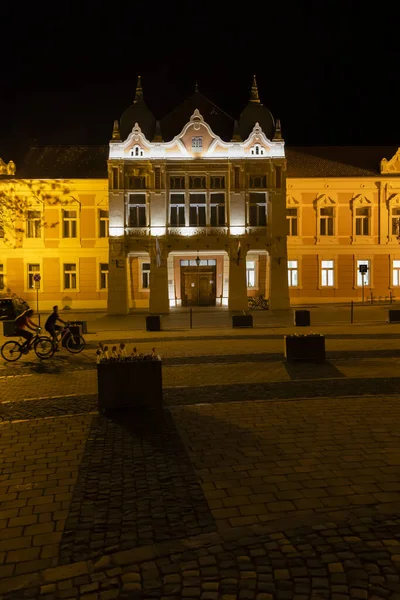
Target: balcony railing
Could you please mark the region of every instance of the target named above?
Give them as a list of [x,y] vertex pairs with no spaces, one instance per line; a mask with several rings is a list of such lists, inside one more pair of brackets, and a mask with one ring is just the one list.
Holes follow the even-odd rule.
[[[267,229],[265,226],[261,227],[250,226],[244,227],[211,227],[213,226],[205,227],[183,226],[181,227],[166,227],[164,232],[168,235],[176,237],[206,236],[217,237],[232,235],[250,235],[259,236],[266,235]],[[151,228],[149,227],[128,227],[124,229],[127,236],[134,237],[146,237],[152,235]],[[158,229],[163,229],[165,228],[155,228]]]

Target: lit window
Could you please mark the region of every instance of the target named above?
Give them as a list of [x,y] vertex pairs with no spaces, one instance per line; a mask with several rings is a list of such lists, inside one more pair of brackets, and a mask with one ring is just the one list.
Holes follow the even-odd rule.
[[250,193],[249,204],[249,226],[256,226],[265,227],[267,223],[266,222],[266,211],[267,207],[266,200],[266,195],[263,193]]
[[63,210],[63,238],[77,238],[77,210]]
[[77,287],[77,281],[76,264],[74,263],[67,263],[69,264],[64,264],[64,288],[65,290],[69,290],[76,289]]
[[192,150],[195,151],[201,151],[203,147],[203,138],[200,136],[195,136],[197,137],[192,137]]
[[256,286],[256,262],[254,261],[246,261],[246,274],[247,288],[255,288]]
[[289,287],[297,287],[298,285],[298,261],[296,260],[289,260],[287,264],[288,264],[288,283]]
[[30,289],[34,289],[35,287],[35,283],[34,276],[36,275],[40,275],[40,264],[28,264],[28,288]]
[[400,260],[393,260],[392,267],[392,276],[393,286],[400,286]]
[[257,144],[250,148],[250,154],[254,156],[261,156],[265,154],[265,151],[263,147],[258,144]]
[[391,218],[392,222],[392,235],[396,236],[400,236],[400,208],[392,208],[392,212],[391,210],[392,216]]
[[170,198],[170,226],[185,226],[185,198],[184,194],[171,193]]
[[326,287],[332,287],[334,284],[334,261],[321,261],[321,286]]
[[291,236],[297,236],[298,234],[298,210],[295,208],[287,208],[286,211],[286,216],[288,223],[288,235]]
[[145,194],[129,194],[129,205],[128,209],[129,219],[129,227],[146,227],[147,225],[146,198]]
[[334,207],[324,207],[320,209],[320,213],[319,217],[320,223],[319,231],[321,236],[334,236]]
[[130,155],[132,156],[130,157],[139,157],[143,156],[143,150],[139,145],[135,145],[131,151]]
[[195,194],[190,194],[189,222],[189,226],[206,226],[206,194]]
[[35,211],[29,210],[27,213],[27,228],[26,232],[27,238],[41,238],[41,215],[40,211]]
[[150,263],[142,263],[141,266],[141,277],[142,289],[149,289],[150,287]]
[[212,193],[210,196],[210,225],[214,227],[219,226],[225,226],[225,193]]
[[357,236],[368,236],[370,227],[369,226],[370,220],[369,209],[367,206],[362,208],[356,208],[355,227],[355,232]]
[[6,289],[5,288],[5,280],[4,269],[4,265],[2,264],[0,264],[0,290]]
[[370,285],[370,260],[357,260],[357,286],[366,286]]
[[109,270],[108,263],[100,263],[100,289],[108,289],[108,284]]
[[99,213],[99,237],[101,238],[105,238],[109,236],[109,211],[105,210],[100,210]]

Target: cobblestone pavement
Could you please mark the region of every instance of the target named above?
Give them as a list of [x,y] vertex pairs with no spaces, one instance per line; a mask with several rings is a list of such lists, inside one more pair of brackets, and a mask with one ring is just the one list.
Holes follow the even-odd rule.
[[[323,598],[400,599],[400,403],[396,333],[388,337],[333,338],[335,357],[321,365],[284,363],[278,349],[283,340],[245,337],[242,332],[238,339],[166,340],[156,343],[164,358],[163,370],[165,409],[162,414],[118,413],[107,419],[97,414],[96,377],[91,348],[79,357],[62,356],[51,365],[17,366],[0,379],[0,598],[7,600],[27,598],[104,600],[115,598],[230,600],[257,600]],[[365,358],[349,359],[353,345]]]

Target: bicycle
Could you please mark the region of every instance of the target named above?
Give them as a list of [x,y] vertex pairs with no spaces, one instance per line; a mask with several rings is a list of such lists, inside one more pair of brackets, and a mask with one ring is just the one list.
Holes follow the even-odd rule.
[[85,348],[85,341],[83,337],[79,334],[75,334],[71,329],[71,324],[68,322],[64,327],[57,332],[56,341],[52,340],[54,351],[55,352],[58,345],[61,342],[62,345],[66,347],[69,352],[74,354],[79,353]]
[[263,297],[265,296],[262,295],[255,297],[248,297],[248,307],[251,311],[259,307],[263,310],[268,310],[269,306],[268,299],[267,299]]
[[1,354],[4,360],[8,362],[13,362],[19,359],[22,354],[28,354],[31,349],[33,348],[36,354],[42,361],[51,358],[54,353],[54,347],[50,338],[40,334],[41,328],[38,328],[35,335],[33,337],[29,342],[21,336],[18,341],[12,340],[5,342],[1,348]]

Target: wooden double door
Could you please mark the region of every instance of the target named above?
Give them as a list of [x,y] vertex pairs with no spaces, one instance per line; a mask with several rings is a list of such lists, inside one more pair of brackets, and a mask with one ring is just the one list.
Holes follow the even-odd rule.
[[216,302],[216,266],[189,266],[187,267],[181,267],[181,292],[182,306],[215,306]]

